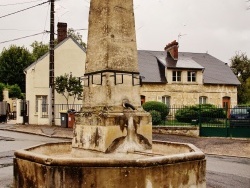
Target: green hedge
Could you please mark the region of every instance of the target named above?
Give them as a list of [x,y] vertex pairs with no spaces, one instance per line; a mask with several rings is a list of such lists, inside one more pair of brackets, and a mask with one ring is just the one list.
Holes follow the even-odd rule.
[[161,117],[161,113],[155,110],[152,110],[148,112],[151,114],[152,118],[152,123],[153,125],[157,125],[161,124],[161,120],[162,122]]
[[161,102],[153,101],[147,101],[149,102],[145,102],[142,106],[144,110],[148,112],[153,111],[151,110],[158,111],[161,115],[161,120],[165,120],[167,115],[168,115],[169,111],[169,109],[167,105]]
[[191,123],[193,119],[194,120],[198,120],[200,116],[200,121],[205,122],[211,122],[216,118],[224,118],[226,117],[226,113],[224,109],[223,108],[219,108],[211,104],[204,104],[200,105],[186,106],[176,111],[175,118],[180,122]]

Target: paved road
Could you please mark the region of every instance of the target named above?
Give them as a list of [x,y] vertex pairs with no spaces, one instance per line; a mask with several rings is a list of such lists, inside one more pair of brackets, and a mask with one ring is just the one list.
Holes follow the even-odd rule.
[[220,156],[208,155],[206,156],[207,160],[207,167],[206,172],[207,172],[206,176],[207,182],[207,188],[250,188],[250,159],[246,158],[242,158],[230,157]]
[[16,150],[25,148],[36,145],[49,142],[56,142],[65,141],[65,139],[60,139],[50,138],[46,137],[20,133],[14,132],[4,131],[0,131],[0,188],[10,188],[12,184],[13,180],[13,161],[14,151]]
[[[242,158],[221,156],[211,155],[206,155],[207,163],[207,188],[250,188],[250,158]],[[33,135],[14,132],[0,131],[0,188],[7,188],[11,186],[13,179],[13,157],[14,151],[18,149],[25,148],[39,144],[48,142],[52,142],[65,141],[65,139],[58,139]],[[188,138],[168,135],[162,135],[160,136],[154,135],[154,140],[156,137],[161,140],[176,141],[177,138],[179,142],[187,142]]]

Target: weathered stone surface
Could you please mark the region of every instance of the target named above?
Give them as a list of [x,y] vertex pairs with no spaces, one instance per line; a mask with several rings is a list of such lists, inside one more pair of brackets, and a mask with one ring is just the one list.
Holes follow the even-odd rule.
[[181,135],[186,136],[199,137],[199,127],[181,127],[165,126],[155,126],[152,128],[152,132],[155,134],[170,134]]
[[133,8],[133,0],[126,1],[120,0],[91,0],[89,16],[88,39],[88,46],[86,64],[86,73],[88,73],[103,70],[114,70],[134,72],[138,72],[137,55],[136,39],[135,30],[135,26]]
[[[140,79],[138,67],[138,63],[135,28],[133,5],[133,0],[126,1],[120,0],[92,0],[90,6],[89,18],[88,39],[84,84],[82,116],[77,121],[74,130],[74,136],[72,146],[78,148],[95,150],[105,152],[110,152],[119,146],[122,147],[128,140],[132,141],[130,150],[134,144],[134,150],[151,147],[152,141],[152,126],[150,115],[142,110],[139,92],[140,90]],[[128,117],[127,107],[124,106],[125,103],[129,104],[131,109],[130,114],[134,114],[133,117]],[[134,131],[129,139],[128,127],[131,127]],[[138,146],[141,144],[145,146],[142,147]],[[129,125],[129,119],[132,119]]]
[[123,188],[132,187],[146,188],[171,187],[197,187],[201,188],[206,187],[206,178],[205,180],[206,166],[205,156],[201,151],[191,144],[186,144],[162,142],[153,142],[153,153],[134,153],[122,154],[124,155],[104,154],[101,152],[92,152],[85,149],[86,153],[80,157],[72,157],[71,150],[71,143],[55,143],[47,144],[24,150],[20,150],[15,153],[14,165],[15,187],[29,188],[32,187],[52,188],[56,187],[58,188],[69,187],[75,188],[88,187],[101,187],[105,188],[114,187],[119,187]]
[[139,144],[143,144],[147,143],[148,147],[146,146],[145,150],[147,149],[151,149],[152,141],[152,122],[151,117],[149,113],[135,111],[125,111],[122,113],[104,113],[100,114],[88,112],[84,112],[78,116],[76,126],[73,128],[74,134],[72,145],[73,148],[78,148],[95,150],[105,152],[111,151],[109,148],[117,142],[118,145],[121,145],[123,139],[128,136],[128,117],[125,116],[128,112],[133,118],[133,125],[135,134],[133,139]]

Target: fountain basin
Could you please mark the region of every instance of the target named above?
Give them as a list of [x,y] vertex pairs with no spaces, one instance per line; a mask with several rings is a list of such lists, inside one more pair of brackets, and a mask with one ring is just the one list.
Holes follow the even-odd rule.
[[167,142],[153,141],[152,151],[148,152],[120,153],[114,153],[106,154],[101,152],[72,148],[71,142],[55,143],[50,143],[36,146],[26,149],[16,151],[14,161],[14,181],[15,187],[20,187],[24,188],[29,187],[56,188],[71,187],[77,188],[84,187],[108,188],[113,187],[139,188],[181,187],[206,187],[206,181],[205,177],[206,167],[206,162],[204,153],[191,144]]

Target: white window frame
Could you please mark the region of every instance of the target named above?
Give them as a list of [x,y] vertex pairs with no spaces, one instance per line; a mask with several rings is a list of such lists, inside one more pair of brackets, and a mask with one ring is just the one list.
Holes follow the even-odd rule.
[[199,104],[207,104],[208,97],[204,96],[200,96],[199,99]]
[[187,74],[187,81],[190,82],[196,82],[196,79],[197,75],[196,71],[188,71]]
[[170,103],[171,97],[167,95],[163,95],[165,96],[162,96],[162,103],[167,104],[165,105],[170,106]]
[[182,71],[174,70],[172,72],[172,81],[175,82],[181,82],[181,79]]

